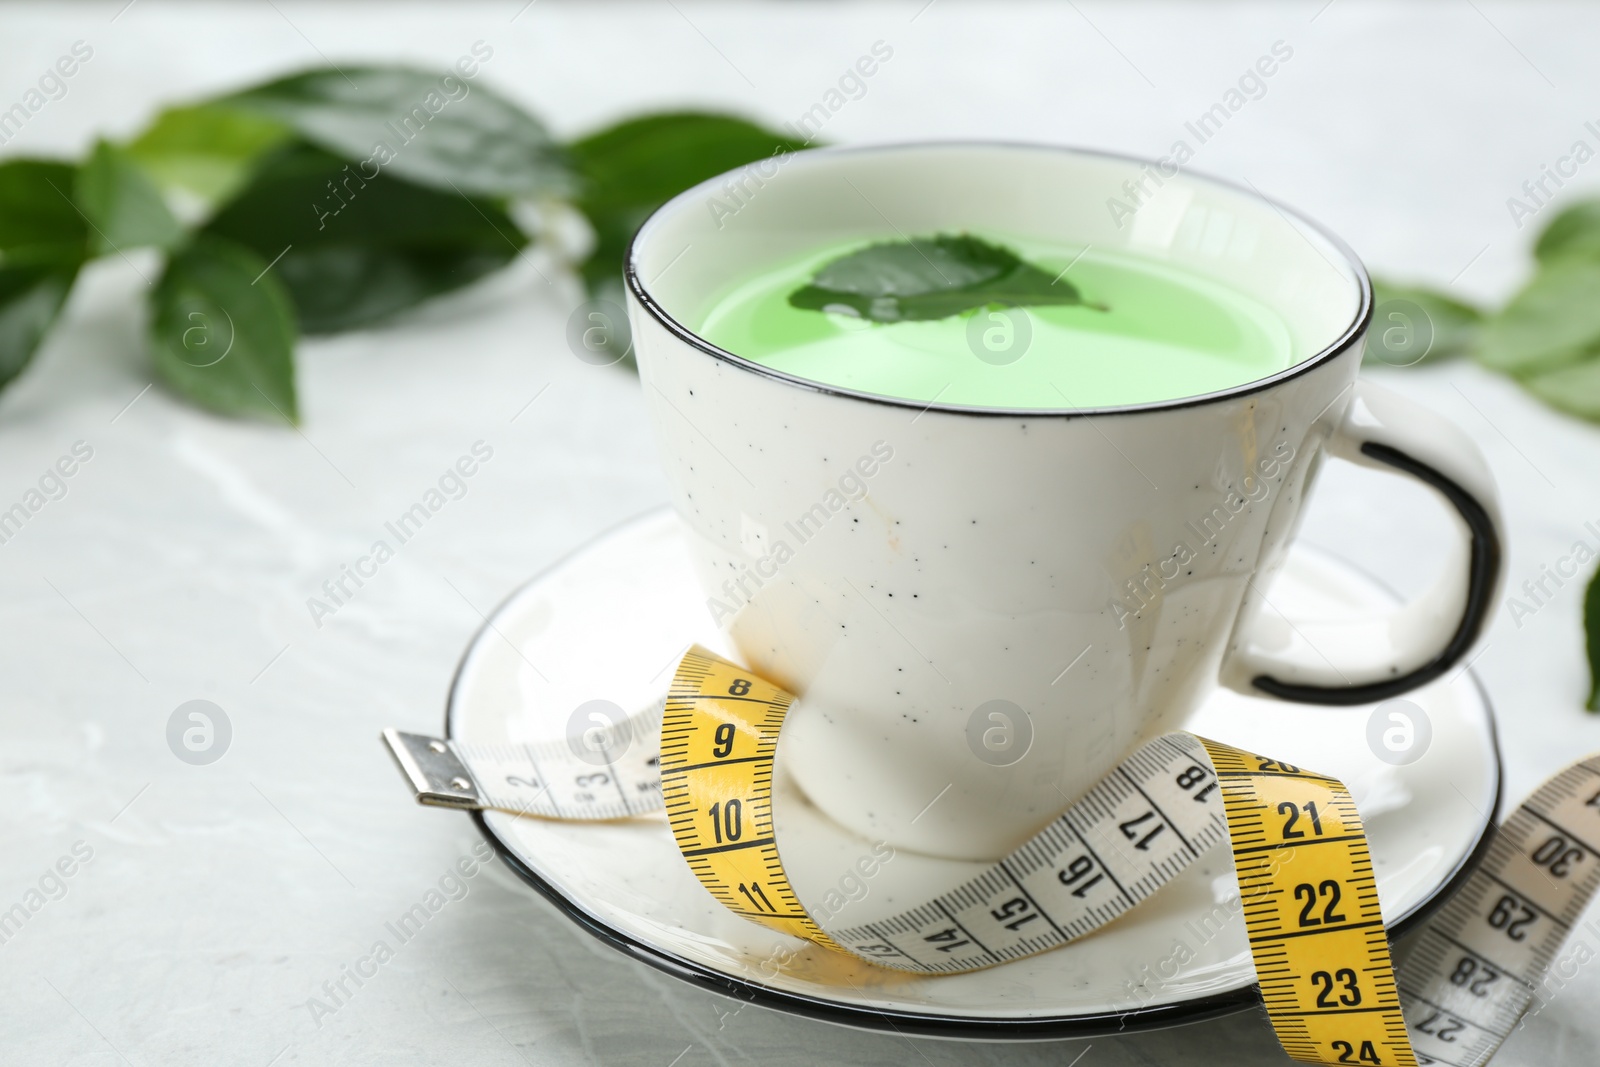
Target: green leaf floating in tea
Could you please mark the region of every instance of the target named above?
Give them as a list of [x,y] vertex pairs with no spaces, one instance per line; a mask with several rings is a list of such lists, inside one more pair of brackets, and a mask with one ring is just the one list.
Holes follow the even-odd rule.
[[995,304],[1012,306],[1079,305],[1105,310],[1103,306],[1086,304],[1076,287],[1028,263],[1010,250],[969,235],[940,235],[870,245],[825,264],[810,283],[791,294],[788,302],[796,308],[852,314],[880,323],[936,320]]

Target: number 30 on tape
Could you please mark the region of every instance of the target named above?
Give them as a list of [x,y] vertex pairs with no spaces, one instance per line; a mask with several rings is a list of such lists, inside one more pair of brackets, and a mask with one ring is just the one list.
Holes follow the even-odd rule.
[[[662,709],[590,732],[588,749],[558,741],[541,745],[475,745],[386,730],[384,738],[422,803],[566,819],[611,819],[664,808],[674,837],[694,876],[724,906],[748,919],[884,967],[932,975],[967,972],[1035,954],[1083,937],[1157,892],[1209,848],[1227,841],[1233,852],[1246,930],[1267,1014],[1285,1052],[1301,1062],[1399,1067],[1427,1064],[1473,1067],[1486,1063],[1524,1013],[1556,953],[1600,884],[1600,758],[1580,761],[1543,785],[1500,827],[1481,867],[1414,940],[1398,972],[1392,962],[1364,828],[1347,789],[1335,779],[1182,732],[1150,740],[1028,842],[975,878],[887,919],[849,928],[825,929],[806,911],[785,873],[772,827],[773,756],[792,696],[735,664],[695,646],[681,661]],[[660,733],[659,750],[633,742]]]

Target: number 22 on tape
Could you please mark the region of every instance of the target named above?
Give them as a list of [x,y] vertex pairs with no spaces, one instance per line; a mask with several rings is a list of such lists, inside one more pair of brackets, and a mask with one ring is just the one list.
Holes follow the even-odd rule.
[[[384,738],[421,803],[566,819],[613,819],[663,809],[690,871],[714,898],[738,915],[883,967],[931,975],[973,971],[1061,946],[1104,925],[1158,891],[1209,848],[1227,841],[1233,853],[1247,935],[1268,1018],[1288,1055],[1310,1063],[1480,1067],[1524,1014],[1545,971],[1600,883],[1600,758],[1581,761],[1547,782],[1499,828],[1480,868],[1417,937],[1396,978],[1364,830],[1350,794],[1337,779],[1179,731],[1147,742],[1028,842],[978,876],[917,906],[861,926],[824,930],[801,903],[784,870],[773,829],[772,778],[777,739],[793,697],[738,665],[695,646],[682,659],[662,708],[597,730],[588,749],[559,741],[529,745],[466,743],[386,730]],[[660,735],[659,750],[630,742]]]

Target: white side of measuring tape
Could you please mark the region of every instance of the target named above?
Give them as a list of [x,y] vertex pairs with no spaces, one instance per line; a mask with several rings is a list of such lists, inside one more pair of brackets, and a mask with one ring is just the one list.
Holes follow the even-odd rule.
[[[838,948],[885,966],[923,973],[952,973],[987,967],[1057,947],[1097,929],[1153,894],[1228,834],[1223,805],[1203,749],[1195,736],[1176,732],[1147,743],[1049,825],[1021,847],[973,879],[921,905],[871,924],[827,932]],[[659,761],[650,743],[629,745],[616,760],[585,758],[562,740],[533,745],[444,741],[391,731],[385,734],[405,769],[413,751],[439,745],[456,765],[449,776],[467,784],[454,790],[438,790],[444,773],[435,774],[434,787],[418,790],[423,802],[569,820],[605,820],[638,815],[663,808]],[[648,739],[659,716],[647,714],[620,724],[612,738]],[[961,936],[939,937],[954,928]]]
[[1544,783],[1498,828],[1482,865],[1418,935],[1400,966],[1400,987],[1407,1025],[1419,1062],[1471,1067],[1486,1063],[1526,1012],[1560,948],[1600,886],[1600,758],[1592,757],[1572,765]]
[[[972,970],[1031,955],[1082,937],[1155,893],[1198,856],[1229,836],[1218,778],[1201,739],[1179,732],[1147,743],[1025,845],[971,881],[889,919],[825,933],[820,942],[887,967],[932,974]],[[1400,1006],[1417,1063],[1472,1067],[1486,1063],[1525,1013],[1562,944],[1600,886],[1600,757],[1576,763],[1544,784],[1500,826],[1480,868],[1412,941],[1398,968]],[[561,741],[529,745],[463,743],[386,730],[385,739],[422,803],[570,820],[627,818],[663,808],[659,708],[571,744]],[[1407,1056],[1385,1059],[1366,1045],[1351,1041],[1332,1062],[1403,1065]]]

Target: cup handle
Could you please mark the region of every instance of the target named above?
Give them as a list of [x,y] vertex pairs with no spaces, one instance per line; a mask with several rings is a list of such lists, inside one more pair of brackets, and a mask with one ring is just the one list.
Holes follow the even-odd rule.
[[1468,652],[1487,623],[1503,572],[1503,533],[1495,485],[1479,448],[1457,426],[1403,397],[1358,379],[1345,414],[1325,445],[1328,455],[1371,468],[1406,474],[1433,488],[1454,510],[1458,520],[1443,576],[1433,588],[1386,619],[1351,622],[1293,622],[1276,613],[1257,589],[1239,622],[1222,669],[1222,683],[1245,693],[1313,704],[1348,705],[1382,701],[1437,679]]

